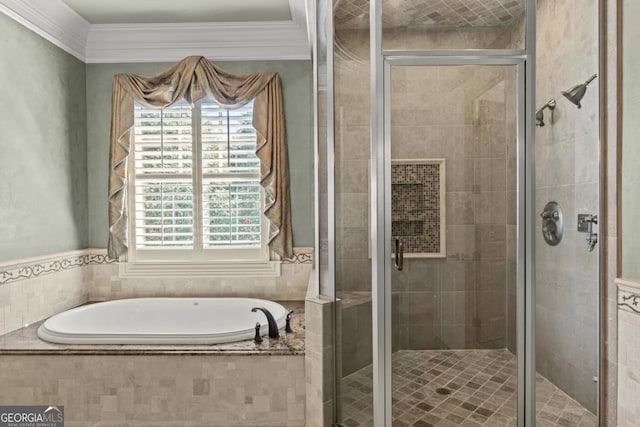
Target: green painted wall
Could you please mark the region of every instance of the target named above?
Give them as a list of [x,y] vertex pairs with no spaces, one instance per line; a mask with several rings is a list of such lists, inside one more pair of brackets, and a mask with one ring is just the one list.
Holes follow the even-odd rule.
[[60,49],[6,16],[0,13],[0,82],[0,122],[2,126],[0,133],[0,202],[0,262],[83,248],[87,246],[87,204],[85,64]]
[[640,53],[637,48],[640,43],[640,28],[635,21],[636,17],[640,16],[640,3],[636,0],[625,0],[623,6],[623,64],[623,132],[622,155],[622,266],[622,276],[629,279],[640,280],[640,229],[638,225],[638,219],[640,215],[640,120],[640,83],[637,77],[640,72]]
[[[312,113],[312,69],[310,61],[252,61],[232,62],[218,61],[217,64],[229,71],[237,73],[247,73],[265,70],[278,72],[282,78],[291,183],[292,218],[294,239],[294,246],[312,246],[314,241],[313,162]],[[144,64],[87,64],[87,127],[88,139],[87,152],[88,156],[89,220],[89,247],[105,247],[107,243],[107,189],[112,77],[118,73],[131,73],[152,76],[174,64],[167,63],[148,63]]]

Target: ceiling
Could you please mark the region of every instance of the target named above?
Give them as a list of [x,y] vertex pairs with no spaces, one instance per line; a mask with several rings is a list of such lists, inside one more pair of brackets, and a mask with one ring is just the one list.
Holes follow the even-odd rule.
[[63,0],[67,5],[91,24],[167,23],[214,22],[283,21],[291,20],[289,0],[144,0]]
[[[383,28],[413,28],[420,29],[435,28],[489,27],[506,26],[524,14],[525,0],[383,0]],[[338,0],[335,14],[336,28],[341,29],[357,29],[369,27],[369,0]]]

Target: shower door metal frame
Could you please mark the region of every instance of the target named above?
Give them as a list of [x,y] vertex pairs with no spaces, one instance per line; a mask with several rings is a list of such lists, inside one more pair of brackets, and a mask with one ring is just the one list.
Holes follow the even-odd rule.
[[[383,124],[384,130],[383,147],[372,152],[372,157],[378,164],[377,182],[384,192],[383,198],[384,220],[376,223],[384,223],[384,238],[375,242],[384,258],[384,286],[382,299],[385,305],[383,318],[385,337],[382,349],[375,345],[373,350],[384,351],[379,360],[384,360],[384,374],[387,384],[384,388],[384,404],[377,402],[374,393],[374,408],[386,408],[385,414],[374,414],[387,420],[377,425],[391,425],[391,401],[392,397],[391,360],[391,276],[393,268],[391,262],[391,245],[386,243],[391,242],[391,196],[389,191],[391,180],[391,108],[390,103],[391,67],[396,66],[514,66],[516,70],[517,140],[517,204],[518,229],[517,236],[517,345],[519,398],[518,411],[518,420],[526,420],[525,408],[535,402],[532,390],[525,377],[528,361],[525,337],[525,276],[526,241],[534,239],[527,239],[525,212],[534,200],[528,201],[525,192],[519,190],[525,188],[527,180],[527,160],[525,142],[525,72],[526,56],[520,52],[483,53],[477,52],[473,55],[463,52],[448,52],[435,55],[431,52],[409,52],[385,51],[383,55],[384,59],[384,99]],[[524,423],[518,421],[521,426],[533,426],[532,422]],[[381,374],[379,365],[373,372]],[[378,293],[378,298],[374,297],[374,303],[380,298]],[[383,179],[379,180],[381,170]],[[529,384],[535,388],[535,382]]]
[[391,356],[392,352],[391,305],[391,225],[390,183],[390,66],[395,65],[511,65],[517,66],[517,228],[517,317],[518,427],[535,427],[535,248],[535,174],[534,127],[532,118],[535,111],[535,0],[526,0],[526,18],[525,49],[519,50],[394,51],[382,51],[382,0],[371,0],[370,9],[371,89],[371,207],[373,362],[373,414],[375,427],[383,427],[392,425],[392,375]]
[[535,128],[533,119],[535,112],[536,0],[526,0],[525,33],[525,47],[520,50],[486,50],[482,49],[410,51],[382,51],[382,0],[370,0],[371,122],[371,225],[373,356],[373,414],[375,427],[384,427],[392,425],[391,332],[391,252],[390,195],[387,190],[390,182],[390,149],[389,78],[391,65],[515,65],[517,69],[517,283],[517,317],[518,427],[534,427],[536,420],[535,378],[536,374],[535,353],[535,233],[537,216],[535,210]]

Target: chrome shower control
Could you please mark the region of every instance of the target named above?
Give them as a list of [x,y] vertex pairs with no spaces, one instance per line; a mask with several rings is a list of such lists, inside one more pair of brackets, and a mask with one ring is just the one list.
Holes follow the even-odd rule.
[[587,250],[591,253],[595,248],[595,246],[598,242],[598,234],[593,231],[593,225],[598,225],[598,216],[589,214],[578,214],[577,231],[580,232],[587,233],[586,239],[587,243]]
[[562,239],[564,227],[562,211],[558,203],[551,201],[545,205],[544,209],[540,215],[542,222],[542,235],[547,244],[554,246],[559,244]]
[[546,211],[543,211],[540,215],[543,219],[547,219],[549,218],[555,220],[557,220],[559,217],[559,212],[557,211],[550,212]]
[[554,99],[550,99],[546,104],[536,111],[535,117],[536,121],[536,126],[540,127],[544,127],[545,126],[544,119],[544,111],[545,109],[549,109],[551,111],[555,110],[556,106],[556,100]]
[[577,225],[577,231],[579,232],[588,233],[592,227],[593,224],[597,224],[598,220],[597,215],[583,214],[578,214]]
[[595,248],[595,246],[598,242],[598,234],[596,233],[588,233],[586,238],[587,244],[587,248],[588,252],[592,252]]

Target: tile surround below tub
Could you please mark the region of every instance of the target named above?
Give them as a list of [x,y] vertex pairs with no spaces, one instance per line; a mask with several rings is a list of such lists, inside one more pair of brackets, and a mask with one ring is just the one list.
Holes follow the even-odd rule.
[[32,355],[4,355],[0,359],[0,401],[7,405],[56,403],[65,406],[65,426],[70,427],[103,426],[133,426],[140,427],[181,426],[185,427],[244,426],[301,427],[305,425],[305,376],[303,356],[272,356],[258,357],[193,355],[119,356],[67,355],[63,357]]

